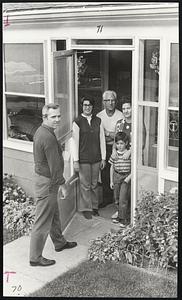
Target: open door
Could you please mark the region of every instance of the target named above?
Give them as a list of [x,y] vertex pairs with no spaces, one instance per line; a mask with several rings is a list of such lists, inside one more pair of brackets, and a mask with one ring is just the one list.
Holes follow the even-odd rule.
[[61,122],[59,128],[55,131],[58,141],[61,145],[63,149],[64,165],[64,176],[66,181],[70,183],[70,192],[67,200],[61,200],[61,196],[58,192],[58,201],[60,212],[60,217],[63,230],[72,217],[76,210],[76,203],[77,185],[77,181],[74,174],[72,158],[71,153],[71,138],[72,124],[75,114],[75,96],[74,90],[75,86],[74,61],[74,51],[65,50],[67,51],[57,51],[53,52],[53,85],[52,83],[53,91],[53,97],[54,103],[60,104],[61,112]]

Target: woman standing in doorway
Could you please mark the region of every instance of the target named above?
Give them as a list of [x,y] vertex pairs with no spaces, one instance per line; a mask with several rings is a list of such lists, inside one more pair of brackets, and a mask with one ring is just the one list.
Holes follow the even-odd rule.
[[92,114],[93,109],[94,105],[94,100],[88,96],[86,96],[81,99],[81,104],[83,113],[73,122],[73,152],[74,168],[76,172],[79,172],[80,184],[80,199],[78,208],[83,214],[86,219],[91,219],[93,215],[99,215],[98,210],[98,191],[97,186],[99,175],[99,170],[105,168],[106,150],[104,130],[102,126],[100,118]]

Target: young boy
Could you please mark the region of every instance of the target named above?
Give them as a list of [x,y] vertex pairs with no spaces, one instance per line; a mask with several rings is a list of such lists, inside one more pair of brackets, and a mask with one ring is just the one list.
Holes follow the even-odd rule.
[[130,156],[128,159],[123,159],[123,156],[126,152],[129,146],[129,139],[128,135],[124,132],[118,132],[115,136],[115,145],[117,153],[117,156],[115,155],[110,157],[109,162],[111,164],[110,173],[110,187],[114,190],[114,194],[115,202],[118,207],[118,217],[115,219],[113,219],[113,222],[118,223],[120,223],[120,226],[123,227],[129,223],[129,218],[128,213],[130,204],[129,202],[130,196],[129,198],[131,183],[131,160]]

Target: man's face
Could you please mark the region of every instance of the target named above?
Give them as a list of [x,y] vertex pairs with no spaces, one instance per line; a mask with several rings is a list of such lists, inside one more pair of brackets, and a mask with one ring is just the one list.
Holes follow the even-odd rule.
[[124,103],[122,106],[122,111],[124,115],[125,118],[131,118],[132,109],[130,103]]
[[104,101],[105,109],[111,111],[115,110],[116,102],[116,100],[113,94],[112,93],[108,93],[103,100]]
[[44,119],[44,123],[48,126],[55,129],[58,127],[56,126],[59,126],[61,118],[60,109],[61,108],[54,109],[50,108],[48,112],[48,114],[46,118]]

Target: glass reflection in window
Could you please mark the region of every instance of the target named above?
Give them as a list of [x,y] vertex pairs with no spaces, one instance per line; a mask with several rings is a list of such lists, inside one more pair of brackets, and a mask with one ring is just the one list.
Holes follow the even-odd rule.
[[5,86],[6,92],[26,93],[35,94],[39,94],[44,95],[44,76],[43,53],[43,44],[5,44],[4,48],[5,62]]
[[24,140],[29,141],[33,141],[33,137],[35,132],[42,122],[42,108],[45,104],[45,98],[27,97],[21,96],[7,95],[6,98],[7,111],[8,123],[8,137],[16,139]]
[[71,111],[71,103],[69,95],[70,95],[69,86],[69,63],[70,57],[56,57],[54,61],[54,99],[55,103],[59,104],[61,109],[61,123],[59,127],[55,130],[56,135],[58,139],[62,138],[64,136],[70,131],[71,127],[71,119],[73,116],[73,108]]
[[160,42],[157,40],[145,40],[144,43],[144,75],[143,96],[143,101],[151,101],[156,102],[158,101],[158,97],[159,75],[159,64],[160,54],[159,49],[160,51]]
[[140,120],[143,119],[143,122],[140,121],[140,128],[139,133],[141,137],[139,139],[140,143],[139,148],[140,146],[142,158],[139,158],[140,161],[142,161],[142,165],[151,167],[156,168],[157,166],[157,151],[158,145],[157,147],[158,133],[158,110],[157,108],[149,107],[143,107],[142,111],[143,115],[142,117],[140,114]]
[[169,110],[168,123],[168,162],[168,166],[173,167],[178,167],[178,156],[179,138],[179,116],[178,111]]
[[176,44],[171,44],[171,55],[170,72],[170,76],[169,93],[169,106],[174,106],[178,107],[179,105],[179,44],[175,43]]

